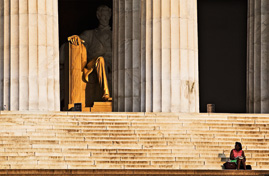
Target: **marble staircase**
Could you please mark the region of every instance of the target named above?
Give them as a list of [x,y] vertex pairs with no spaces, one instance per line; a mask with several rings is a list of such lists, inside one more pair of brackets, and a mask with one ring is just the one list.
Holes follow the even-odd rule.
[[242,142],[247,159],[247,164],[250,164],[254,170],[264,170],[269,169],[269,115],[233,114],[191,114],[169,113],[87,113],[69,112],[47,113],[40,114],[36,113],[7,112],[2,111],[0,115],[0,169],[120,169],[122,170],[127,169],[196,170],[204,169],[208,170],[222,170],[222,164],[229,158],[229,153],[236,141]]

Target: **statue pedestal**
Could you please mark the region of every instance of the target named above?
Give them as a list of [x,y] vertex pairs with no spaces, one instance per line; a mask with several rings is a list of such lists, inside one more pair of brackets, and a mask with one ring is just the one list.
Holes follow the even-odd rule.
[[112,112],[112,102],[110,101],[106,102],[94,102],[93,108],[92,106],[91,108],[91,112]]
[[[112,112],[112,98],[111,98],[107,101],[109,102],[94,102],[93,107],[85,107],[85,104],[82,103],[82,112]],[[68,108],[69,110],[73,108],[74,106],[74,104],[68,104]]]
[[[90,107],[85,107],[85,104],[82,103],[82,112],[91,112],[91,111]],[[74,104],[68,104],[68,110],[69,110],[74,107]]]

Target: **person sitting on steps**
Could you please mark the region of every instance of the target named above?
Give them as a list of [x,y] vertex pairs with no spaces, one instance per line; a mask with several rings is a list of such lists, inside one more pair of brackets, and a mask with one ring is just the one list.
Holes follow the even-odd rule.
[[237,168],[239,171],[241,164],[243,167],[245,171],[246,169],[246,158],[243,150],[242,149],[242,144],[240,142],[236,142],[235,144],[235,148],[231,150],[230,155],[231,162],[235,162],[237,164]]

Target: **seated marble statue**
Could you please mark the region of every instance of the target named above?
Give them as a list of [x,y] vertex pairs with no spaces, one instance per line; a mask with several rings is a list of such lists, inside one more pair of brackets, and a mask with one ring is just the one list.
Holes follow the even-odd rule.
[[[109,23],[111,16],[111,9],[105,5],[98,7],[96,14],[97,18],[99,21],[99,27],[95,29],[91,30],[87,30],[80,34],[79,38],[84,41],[84,44],[86,48],[87,54],[87,63],[83,70],[83,79],[87,82],[89,82],[89,75],[96,70],[97,75],[99,84],[103,90],[103,94],[102,99],[107,101],[110,97],[110,91],[112,86],[111,82],[112,72],[112,33],[110,25],[109,27]],[[71,44],[76,42],[78,36],[70,36],[68,40]]]

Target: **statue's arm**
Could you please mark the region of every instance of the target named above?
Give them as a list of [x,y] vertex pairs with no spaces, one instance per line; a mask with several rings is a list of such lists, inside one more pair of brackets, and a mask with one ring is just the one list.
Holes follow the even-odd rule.
[[92,42],[92,30],[87,30],[83,32],[78,36],[83,40],[84,40],[85,44],[85,45],[90,46],[91,46]]
[[87,64],[87,51],[85,46],[82,42],[81,47],[81,68],[82,70],[80,71],[83,71]]

